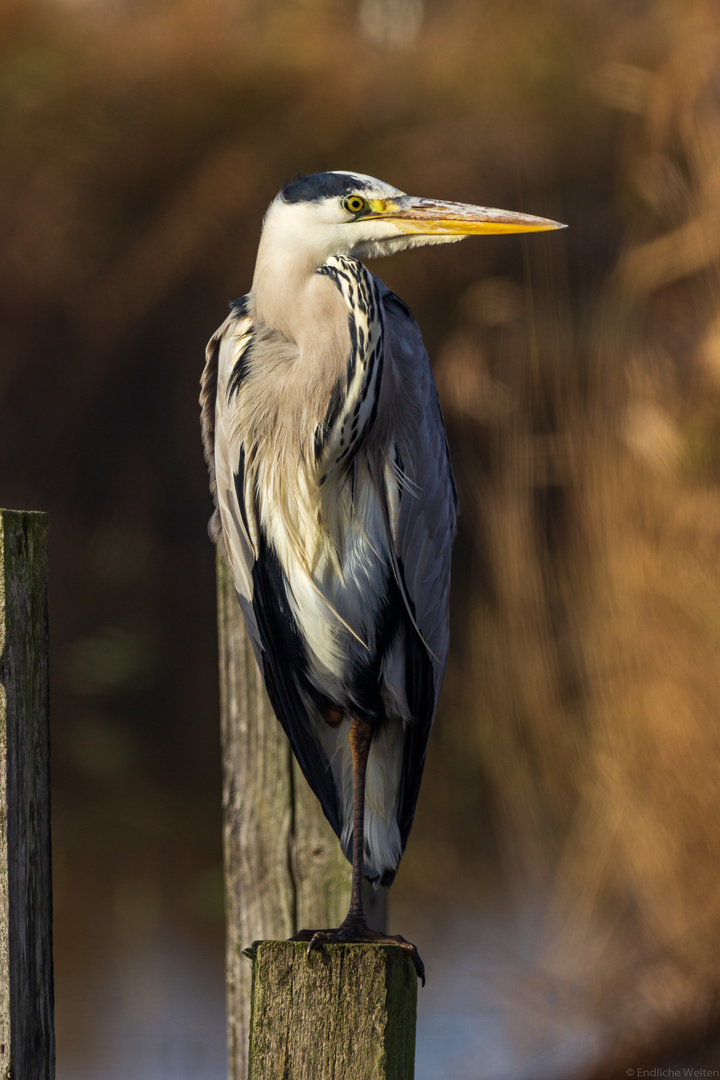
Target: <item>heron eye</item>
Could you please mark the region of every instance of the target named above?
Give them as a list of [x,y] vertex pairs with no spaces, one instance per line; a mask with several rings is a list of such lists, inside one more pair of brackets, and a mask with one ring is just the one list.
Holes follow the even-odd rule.
[[367,201],[358,195],[350,195],[343,199],[342,206],[348,212],[352,214],[357,214],[367,208]]

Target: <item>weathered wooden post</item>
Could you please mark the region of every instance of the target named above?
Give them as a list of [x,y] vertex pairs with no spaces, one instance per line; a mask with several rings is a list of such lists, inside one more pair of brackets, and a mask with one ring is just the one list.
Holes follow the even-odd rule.
[[49,787],[47,568],[47,515],[0,510],[0,1080],[52,1080],[55,1073]]
[[[350,887],[350,868],[333,833],[293,757],[286,738],[272,710],[248,638],[230,574],[221,557],[217,561],[222,754],[223,758],[223,802],[227,935],[226,960],[229,1072],[230,1080],[247,1080],[252,966],[242,951],[256,939],[284,940],[301,927],[339,926],[347,910]],[[385,890],[380,890],[373,898],[367,912],[372,926],[385,928]]]
[[249,1080],[269,1080],[274,1077],[302,1080],[413,1080],[416,1026],[417,974],[410,957],[395,945],[331,945],[307,958],[305,943],[268,941],[256,943],[254,950]]

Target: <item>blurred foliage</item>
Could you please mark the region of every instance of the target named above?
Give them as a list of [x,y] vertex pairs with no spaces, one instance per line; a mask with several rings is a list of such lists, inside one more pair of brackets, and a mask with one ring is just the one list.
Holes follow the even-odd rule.
[[0,497],[5,504],[51,512],[57,967],[102,964],[102,942],[145,933],[170,912],[218,936],[217,876],[220,848],[213,556],[204,534],[210,501],[198,437],[196,399],[204,342],[224,316],[224,302],[248,288],[263,211],[282,181],[299,171],[347,167],[382,177],[412,193],[522,209],[569,222],[564,236],[497,239],[389,259],[374,268],[419,314],[446,413],[461,501],[453,610],[453,651],[416,827],[396,889],[399,898],[479,894],[500,878],[503,890],[551,896],[545,962],[597,1035],[596,1077],[678,1061],[718,1065],[716,952],[720,944],[720,740],[718,730],[720,635],[720,15],[711,0],[361,0],[159,0],[148,2],[5,0],[0,13],[0,409]]

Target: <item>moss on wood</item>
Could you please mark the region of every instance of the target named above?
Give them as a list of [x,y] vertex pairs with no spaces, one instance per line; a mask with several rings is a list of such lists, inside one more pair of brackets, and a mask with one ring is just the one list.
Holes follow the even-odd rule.
[[307,958],[307,946],[301,943],[266,941],[256,943],[254,950],[249,1080],[412,1080],[414,1069],[417,987],[417,976],[411,960],[399,947],[386,945],[327,945]]

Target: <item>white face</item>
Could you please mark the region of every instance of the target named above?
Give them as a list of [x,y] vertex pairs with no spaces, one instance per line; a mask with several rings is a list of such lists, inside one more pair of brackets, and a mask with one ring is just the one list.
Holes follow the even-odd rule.
[[335,175],[350,176],[358,181],[357,187],[344,194],[306,201],[286,202],[281,191],[269,208],[264,223],[263,240],[289,253],[304,254],[321,266],[331,255],[348,255],[361,258],[379,256],[417,243],[419,238],[411,237],[392,221],[379,218],[363,218],[370,205],[381,203],[387,205],[405,197],[405,193],[389,184],[367,175],[338,170]]

